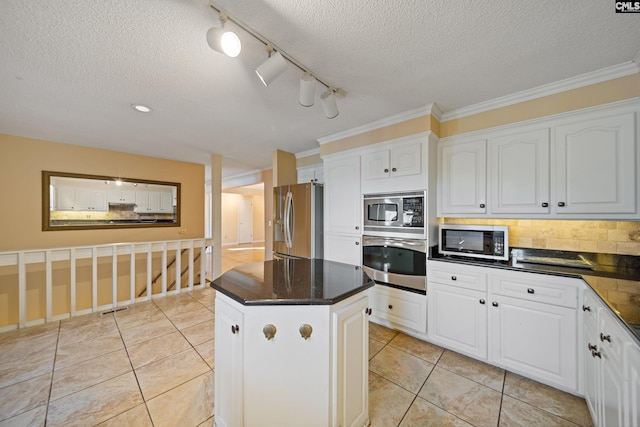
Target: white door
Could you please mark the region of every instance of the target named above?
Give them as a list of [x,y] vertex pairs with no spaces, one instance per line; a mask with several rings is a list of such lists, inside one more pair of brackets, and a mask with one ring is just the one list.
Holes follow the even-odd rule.
[[438,207],[441,214],[460,214],[465,213],[482,214],[486,213],[486,140],[478,140],[452,145],[442,146],[440,152],[439,183],[441,190],[440,195],[441,201]]
[[241,198],[238,207],[238,241],[240,244],[245,243],[251,243],[253,240],[253,207],[252,209],[253,202],[251,198]]

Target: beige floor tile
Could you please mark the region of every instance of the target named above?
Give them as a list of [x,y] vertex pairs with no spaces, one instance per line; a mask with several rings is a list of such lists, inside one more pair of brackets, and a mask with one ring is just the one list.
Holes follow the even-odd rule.
[[113,316],[106,316],[94,322],[90,323],[65,327],[61,325],[60,333],[58,343],[59,346],[65,346],[71,344],[76,344],[82,342],[91,341],[97,338],[109,336],[119,336],[119,332]]
[[66,330],[75,328],[87,325],[92,325],[96,326],[102,322],[109,323],[113,318],[113,314],[102,314],[101,312],[97,312],[71,317],[60,321],[60,330]]
[[215,355],[214,340],[211,340],[198,345],[194,347],[196,350],[209,366],[212,369],[214,369],[215,361]]
[[513,398],[505,394],[503,398],[500,417],[500,427],[523,427],[534,426],[557,427],[576,427],[577,425],[569,421],[551,414],[550,413]]
[[49,359],[54,356],[58,338],[57,333],[45,334],[23,339],[19,339],[15,341],[9,339],[0,346],[0,366],[9,363],[38,363]]
[[172,333],[178,330],[165,316],[159,320],[154,321],[121,331],[121,335],[127,348],[153,338]]
[[389,345],[433,364],[437,363],[443,353],[444,349],[443,348],[419,339],[407,335],[402,333],[400,333],[388,343]]
[[214,311],[215,305],[215,293],[211,293],[213,294],[209,294],[198,296],[194,296],[194,298],[208,309],[212,311]]
[[502,392],[505,374],[504,370],[460,354],[447,350],[442,356],[438,364],[439,367],[444,368],[459,375],[489,387],[497,391]]
[[169,390],[211,370],[194,349],[190,348],[189,350],[174,354],[168,357],[136,369],[136,375],[145,400],[147,401]]
[[413,393],[417,394],[434,367],[434,365],[414,356],[389,346],[385,346],[374,358],[370,360],[369,369],[373,372],[387,379]]
[[54,359],[50,351],[45,354],[49,357],[42,357],[40,361],[32,362],[35,357],[27,358],[25,362],[14,361],[0,365],[0,388],[6,387],[14,384],[52,372]]
[[193,311],[203,307],[203,305],[186,293],[183,293],[172,296],[168,296],[164,298],[157,298],[155,301],[159,308],[167,315],[173,315]]
[[153,427],[147,408],[145,404],[141,404],[118,415],[102,423],[98,424],[98,427]]
[[385,345],[385,343],[384,343],[372,338],[369,338],[368,350],[369,354],[369,360],[371,360]]
[[11,385],[0,389],[0,420],[4,420],[46,404],[48,400],[51,383],[52,373],[44,375]]
[[420,397],[478,427],[497,426],[502,394],[490,388],[436,366],[419,393]]
[[415,397],[415,395],[386,379],[372,372],[369,372],[369,410],[371,422],[370,427],[389,427],[398,425],[407,411]]
[[104,336],[87,342],[73,343],[69,343],[59,346],[56,353],[55,366],[56,370],[89,360],[117,350],[124,349],[123,339],[119,336]]
[[153,322],[166,319],[165,314],[154,304],[143,310],[132,310],[123,314],[118,313],[115,318],[119,328],[122,331],[144,325]]
[[85,426],[98,424],[143,403],[142,398],[133,371],[64,397],[50,403],[47,418],[47,427],[64,426]]
[[0,422],[0,427],[41,427],[45,426],[47,406],[44,405],[22,413],[6,420]]
[[214,338],[215,327],[214,320],[210,320],[181,330],[181,332],[190,343],[194,346],[201,344]]
[[177,331],[172,333],[151,339],[128,347],[127,350],[132,364],[134,368],[138,368],[148,364],[162,359],[176,353],[192,348],[188,341],[184,338],[180,332]]
[[447,412],[425,400],[418,397],[412,404],[402,421],[399,427],[473,427],[472,425],[461,419]]
[[209,371],[147,402],[153,423],[155,427],[196,426],[208,420],[213,416],[214,406],[214,373]]
[[508,371],[505,380],[504,393],[512,397],[580,425],[585,426],[592,426],[592,420],[585,401],[581,398],[512,373]]
[[126,352],[123,348],[94,359],[91,359],[81,363],[72,365],[55,371],[52,384],[50,400],[54,401],[68,395],[121,375],[132,370],[130,362]]
[[214,417],[212,417],[210,418],[204,422],[198,425],[197,427],[213,427],[214,425],[214,421],[215,421]]
[[209,320],[213,320],[214,316],[212,311],[204,307],[191,311],[179,313],[175,313],[168,316],[170,320],[177,328],[181,330],[194,325],[205,322]]
[[398,331],[393,330],[377,324],[373,322],[369,322],[369,334],[370,338],[373,338],[377,340],[386,344],[390,342],[394,338],[398,335]]
[[57,340],[57,335],[59,330],[60,322],[58,321],[35,326],[0,333],[0,350],[3,349],[5,344],[10,345],[32,338],[38,338],[44,336],[54,336]]

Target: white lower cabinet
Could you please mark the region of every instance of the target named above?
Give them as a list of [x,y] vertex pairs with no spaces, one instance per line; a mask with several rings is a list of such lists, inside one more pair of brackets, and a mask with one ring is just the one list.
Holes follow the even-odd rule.
[[[368,394],[368,298],[364,292],[333,305],[263,306],[244,306],[217,292],[215,309],[216,315],[215,348],[216,356],[215,425],[219,427],[254,426],[347,426],[362,427],[369,423]],[[311,327],[311,335],[305,340],[301,328],[304,324]],[[273,338],[266,338],[270,328],[274,333]]]
[[372,310],[371,319],[376,323],[413,333],[426,334],[427,330],[427,299],[425,295],[376,284],[370,291],[369,295],[370,299],[370,306]]
[[640,356],[640,350],[638,346],[610,311],[592,291],[586,289],[583,300],[584,322],[584,353],[585,396],[596,427],[630,426],[638,427],[639,414],[638,409]]
[[632,342],[627,342],[626,346],[626,350],[628,369],[628,380],[629,384],[628,391],[628,398],[629,406],[628,410],[630,427],[640,427],[640,346]]
[[581,280],[472,266],[429,260],[427,268],[428,279],[427,292],[429,320],[428,325],[428,339],[440,345],[551,385],[572,391],[578,391],[577,346],[577,295]]

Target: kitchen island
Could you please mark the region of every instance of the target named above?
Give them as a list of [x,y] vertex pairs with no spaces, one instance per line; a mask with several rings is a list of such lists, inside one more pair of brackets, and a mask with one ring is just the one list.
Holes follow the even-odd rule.
[[226,272],[210,285],[216,290],[215,317],[215,426],[365,426],[369,424],[368,398],[368,299],[366,290],[375,284],[358,266],[319,259],[284,259],[245,264]]

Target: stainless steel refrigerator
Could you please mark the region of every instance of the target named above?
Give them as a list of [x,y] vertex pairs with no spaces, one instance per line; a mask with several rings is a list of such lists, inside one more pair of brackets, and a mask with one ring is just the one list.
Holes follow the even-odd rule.
[[273,253],[273,258],[323,258],[323,188],[320,184],[310,183],[281,186],[274,188]]

